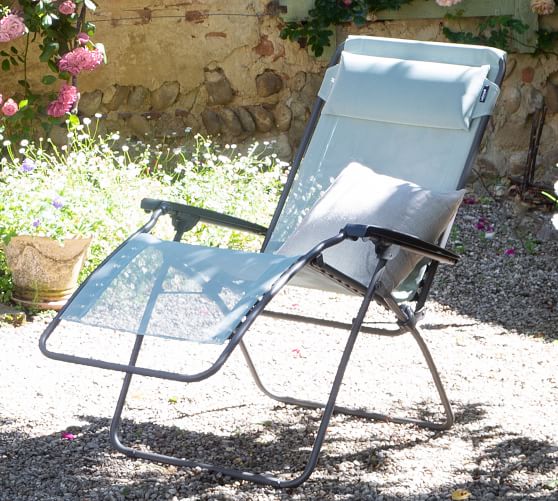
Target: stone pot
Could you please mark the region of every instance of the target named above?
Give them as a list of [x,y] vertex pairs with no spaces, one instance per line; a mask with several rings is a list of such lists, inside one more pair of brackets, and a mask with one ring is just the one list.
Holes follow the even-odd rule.
[[60,310],[77,287],[78,276],[83,266],[92,238],[80,238],[58,241],[48,237],[30,236],[17,236],[12,238],[4,250],[8,266],[12,274],[12,279],[14,286],[12,299],[17,303],[25,306],[43,310],[49,309]]

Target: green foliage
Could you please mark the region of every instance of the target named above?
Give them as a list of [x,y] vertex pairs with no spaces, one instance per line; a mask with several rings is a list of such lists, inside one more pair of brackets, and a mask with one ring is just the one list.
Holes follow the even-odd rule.
[[308,20],[286,23],[280,34],[282,38],[298,42],[302,45],[307,45],[317,57],[323,54],[324,48],[330,45],[330,39],[333,33],[331,26],[352,22],[358,26],[364,25],[367,21],[367,15],[386,9],[398,9],[403,5],[411,2],[413,0],[316,0],[314,8],[309,11]]
[[[323,54],[324,48],[330,45],[330,39],[333,33],[332,27],[344,23],[353,23],[357,26],[361,26],[366,23],[371,14],[384,10],[396,10],[405,4],[411,3],[413,0],[315,0],[314,8],[309,11],[307,20],[286,23],[280,34],[282,38],[298,42],[303,46],[308,46],[317,57]],[[447,26],[443,26],[443,33],[450,42],[490,46],[500,48],[507,51],[511,51],[513,42],[520,43],[517,39],[517,35],[523,34],[528,30],[528,26],[518,19],[510,15],[483,17],[474,32],[459,30],[454,30]],[[537,43],[535,49],[535,54],[557,54],[553,50],[558,39],[558,33],[542,29],[537,32]],[[445,16],[447,20],[459,21],[465,12],[461,10],[454,14],[449,14]]]
[[524,248],[527,253],[533,255],[537,254],[539,249],[540,243],[540,242],[531,235],[527,235],[524,239],[521,240]]
[[[454,31],[446,26],[443,27],[443,33],[450,42],[490,46],[500,48],[504,50],[510,50],[512,42],[515,41],[514,35],[523,34],[529,27],[511,15],[485,17],[478,25],[476,33],[460,31]],[[447,14],[446,18],[452,20],[460,19],[460,15],[451,15]]]
[[537,44],[535,50],[535,54],[549,54],[558,55],[555,51],[556,44],[558,41],[558,32],[546,30],[547,29],[541,29],[537,31]]
[[465,251],[465,247],[463,243],[460,230],[458,226],[454,225],[451,230],[450,237],[451,248],[457,253],[462,255]]
[[[199,136],[194,137],[193,146],[177,148],[124,141],[116,134],[97,137],[98,122],[85,119],[81,124],[75,117],[69,125],[69,144],[60,148],[49,142],[24,142],[16,146],[5,142],[8,155],[0,160],[0,301],[9,300],[12,285],[1,248],[14,235],[45,235],[60,239],[81,236],[94,236],[90,255],[82,276],[88,274],[120,243],[147,220],[146,214],[140,210],[140,199],[147,197],[193,204],[217,210],[265,225],[269,222],[280,191],[284,164],[267,153],[268,145],[254,145],[246,152],[240,152],[233,144],[221,149],[209,140]],[[186,237],[192,243],[255,250],[261,245],[261,236],[198,225]],[[168,220],[162,227],[162,236],[170,236],[171,230]]]
[[13,286],[11,275],[8,270],[4,254],[1,250],[0,246],[0,302],[4,303],[8,302],[11,298]]

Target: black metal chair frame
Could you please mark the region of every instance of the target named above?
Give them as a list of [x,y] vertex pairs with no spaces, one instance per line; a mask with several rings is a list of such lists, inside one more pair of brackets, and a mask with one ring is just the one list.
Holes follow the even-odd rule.
[[[437,430],[449,429],[454,422],[453,413],[439,374],[427,346],[416,325],[429,292],[438,263],[454,265],[459,257],[439,246],[428,243],[409,235],[378,227],[348,224],[336,235],[320,243],[293,264],[250,311],[234,331],[219,356],[209,368],[194,374],[180,374],[136,365],[144,338],[142,334],[137,335],[128,364],[122,364],[56,352],[47,348],[47,341],[59,324],[65,308],[61,310],[40,338],[40,349],[49,358],[79,364],[124,372],[125,376],[110,428],[111,443],[119,451],[131,457],[161,462],[178,466],[198,467],[234,478],[282,488],[297,487],[308,479],[316,466],[330,420],[334,412],[370,419],[412,424]],[[282,403],[323,410],[322,418],[305,468],[297,477],[288,479],[134,449],[123,444],[120,437],[122,414],[133,375],[148,376],[189,383],[202,381],[219,371],[238,345],[259,389],[268,396]],[[336,405],[336,400],[354,345],[360,332],[386,336],[400,336],[409,332],[416,342],[425,359],[444,411],[444,419],[439,422],[402,417],[397,417]],[[264,386],[243,339],[245,333],[260,314],[298,322],[308,322],[316,325],[350,330],[337,370],[327,402],[318,402],[273,394]],[[270,311],[266,310],[267,305],[288,282],[305,266],[310,266],[349,290],[363,297],[357,314],[351,324]],[[274,216],[268,228],[212,211],[165,201],[146,199],[142,201],[142,208],[151,213],[151,219],[108,257],[101,266],[129,240],[136,234],[150,232],[162,215],[169,215],[172,219],[176,233],[173,241],[180,241],[184,233],[200,222],[219,225],[265,236],[264,249],[280,215],[300,164],[319,117],[323,102],[318,97]],[[379,294],[378,283],[385,265],[393,256],[398,247],[418,254],[430,260],[425,276],[415,298],[415,308],[400,306],[392,296]],[[321,257],[322,251],[348,239],[365,239],[375,246],[378,264],[370,283],[366,287],[323,263]],[[371,301],[378,302],[393,312],[397,320],[397,327],[392,329],[374,328],[362,325]],[[489,117],[482,117],[460,184],[464,185],[471,168]],[[504,73],[503,62],[496,83],[500,83]],[[332,65],[338,61],[343,45],[332,60]],[[146,311],[143,318],[148,318],[151,311]]]

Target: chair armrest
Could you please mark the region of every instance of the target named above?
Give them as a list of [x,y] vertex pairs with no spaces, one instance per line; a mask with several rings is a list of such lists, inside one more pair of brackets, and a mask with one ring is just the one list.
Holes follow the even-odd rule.
[[263,235],[267,233],[266,227],[231,216],[214,211],[178,203],[146,198],[141,201],[141,208],[147,212],[151,212],[157,209],[161,209],[163,214],[168,214],[175,220],[184,219],[193,222],[192,227],[200,221],[242,231]]
[[453,265],[459,260],[459,256],[439,246],[422,240],[414,236],[385,228],[370,225],[348,224],[341,230],[346,236],[353,239],[366,238],[400,246],[400,247],[442,263]]

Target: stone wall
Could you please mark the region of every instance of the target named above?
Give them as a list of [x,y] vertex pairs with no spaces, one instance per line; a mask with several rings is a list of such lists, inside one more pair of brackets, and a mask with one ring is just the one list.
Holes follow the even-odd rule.
[[[326,65],[325,59],[316,59],[297,44],[279,39],[280,21],[276,2],[265,0],[98,0],[99,8],[93,19],[97,26],[97,39],[105,44],[109,59],[109,64],[80,78],[79,85],[82,95],[79,110],[85,115],[104,114],[106,128],[137,137],[183,137],[188,129],[219,136],[223,142],[247,142],[253,139],[276,139],[278,152],[284,158],[290,157],[300,138]],[[548,182],[554,175],[551,168],[558,160],[558,58],[554,56],[537,56],[512,54],[502,96],[479,158],[479,165],[484,172],[501,176],[522,171],[527,154],[533,113],[545,101],[549,109],[540,150],[541,179]],[[359,30],[351,27],[351,33],[445,41],[439,21],[414,20],[372,23]],[[17,79],[14,74],[1,75],[0,85],[7,92]],[[558,16],[546,16],[544,23],[558,29]],[[43,69],[31,68],[32,79],[39,81]],[[342,41],[349,31],[343,28],[337,30],[337,42]]]
[[300,137],[321,80],[324,62],[316,60],[298,46],[280,39],[277,7],[264,0],[122,0],[117,1],[101,0],[94,20],[97,26],[97,39],[105,44],[110,64],[80,79],[79,86],[82,93],[79,111],[88,116],[100,111],[105,117],[104,124],[111,130],[117,129],[124,135],[161,138],[167,136],[182,137],[187,129],[220,136],[220,141],[240,143],[261,139],[275,139],[278,152],[283,158],[289,158]]

